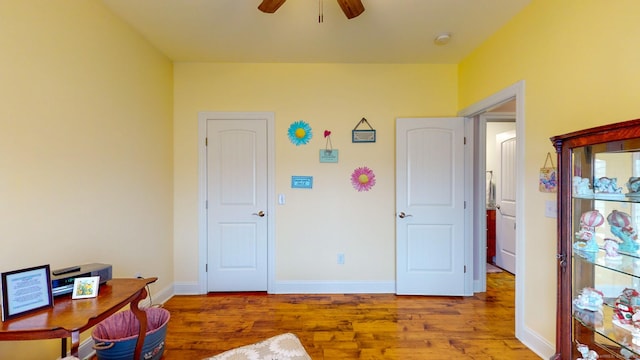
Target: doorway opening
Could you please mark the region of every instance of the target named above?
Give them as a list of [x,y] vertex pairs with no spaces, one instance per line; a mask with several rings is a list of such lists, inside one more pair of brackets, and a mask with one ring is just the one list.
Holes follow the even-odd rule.
[[[515,194],[516,202],[514,211],[517,219],[524,219],[526,215],[523,204],[524,194],[524,141],[525,137],[524,114],[524,92],[525,84],[522,80],[460,111],[458,115],[473,119],[473,175],[473,188],[469,189],[472,194],[473,206],[473,252],[474,292],[486,292],[487,245],[486,202],[486,124],[482,116],[490,110],[494,110],[505,104],[515,105],[515,109],[509,113],[514,113],[517,138],[515,168]],[[524,271],[524,256],[523,251],[516,251],[515,308],[515,336],[526,344],[536,335],[528,334],[524,326],[524,286],[526,275]],[[515,249],[524,249],[524,224],[521,220],[515,230]]]
[[486,234],[487,264],[487,273],[494,272],[506,271],[515,275],[516,254],[515,243],[515,226],[516,220],[514,208],[516,203],[515,192],[517,186],[514,173],[516,136],[515,109],[515,99],[483,113],[479,125],[484,125],[486,130],[485,183]]

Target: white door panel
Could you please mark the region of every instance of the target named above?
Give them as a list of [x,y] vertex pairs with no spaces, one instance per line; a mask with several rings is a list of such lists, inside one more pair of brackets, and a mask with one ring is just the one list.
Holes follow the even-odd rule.
[[396,204],[397,254],[396,293],[401,294],[442,295],[462,295],[464,291],[464,261],[465,257],[464,224],[464,118],[401,118],[396,121]]
[[497,174],[498,183],[496,189],[496,202],[497,206],[496,217],[496,265],[510,272],[515,274],[516,264],[516,217],[515,215],[516,203],[516,136],[515,131],[510,131],[496,135],[496,141],[500,158]]
[[259,119],[235,119],[231,120],[218,119],[207,121],[207,161],[208,241],[208,291],[267,291],[267,221],[265,215],[267,204],[267,196],[266,121]]

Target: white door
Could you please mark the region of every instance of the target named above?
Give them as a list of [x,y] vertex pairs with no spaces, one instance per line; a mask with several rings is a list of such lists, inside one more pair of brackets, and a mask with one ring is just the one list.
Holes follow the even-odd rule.
[[268,226],[267,217],[267,119],[209,119],[206,124],[207,143],[206,147],[207,165],[207,237],[208,291],[267,291],[267,237]]
[[464,118],[397,118],[396,126],[396,293],[401,294],[426,295],[465,295],[465,236],[464,221],[465,217],[464,178]]
[[516,218],[515,214],[516,204],[516,135],[515,131],[509,131],[496,135],[496,140],[499,157],[500,157],[496,175],[497,180],[496,193],[496,265],[515,275],[516,263]]

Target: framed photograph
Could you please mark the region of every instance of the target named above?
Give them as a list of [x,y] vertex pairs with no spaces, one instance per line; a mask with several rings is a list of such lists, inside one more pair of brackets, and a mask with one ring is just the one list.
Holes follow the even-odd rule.
[[74,286],[72,294],[72,299],[92,298],[98,296],[99,284],[100,276],[95,276],[91,277],[82,277],[74,279]]
[[7,272],[1,274],[2,290],[2,320],[4,321],[39,310],[53,307],[53,300],[51,279],[50,264],[28,268]]

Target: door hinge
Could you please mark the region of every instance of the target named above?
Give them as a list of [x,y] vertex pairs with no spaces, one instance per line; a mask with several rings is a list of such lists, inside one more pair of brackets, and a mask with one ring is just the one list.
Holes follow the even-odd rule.
[[205,209],[208,209],[208,200],[205,200]]
[[466,139],[467,141],[466,137],[463,137],[464,141],[463,139],[463,143],[465,146],[467,142]]
[[463,204],[464,207],[462,208],[466,209],[466,201],[464,201]]
[[205,138],[205,146],[208,146],[208,138]]
[[466,273],[466,265],[464,265],[464,273]]
[[208,272],[208,264],[205,264],[205,272]]

